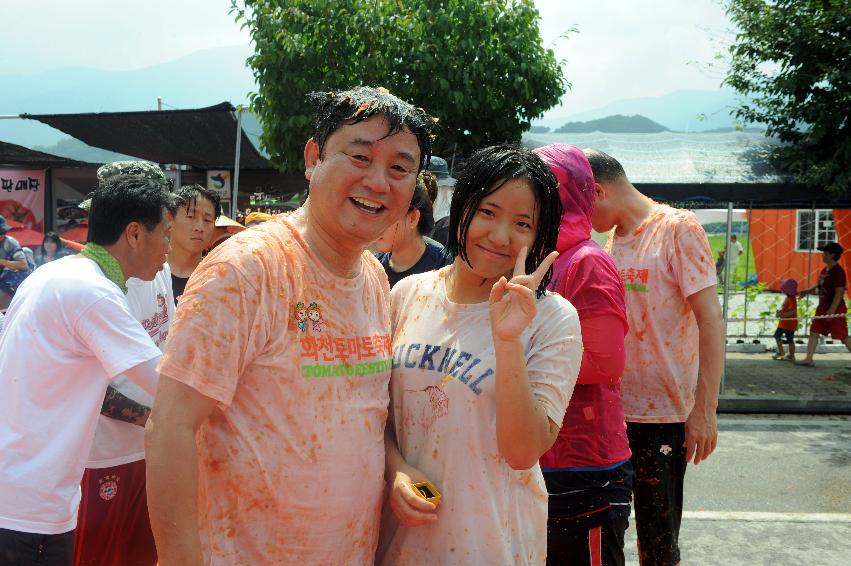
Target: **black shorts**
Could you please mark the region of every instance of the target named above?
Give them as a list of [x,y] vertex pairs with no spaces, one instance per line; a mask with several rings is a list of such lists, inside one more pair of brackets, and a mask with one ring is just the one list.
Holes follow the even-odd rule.
[[624,546],[624,533],[628,527],[633,474],[631,465],[629,461],[608,470],[574,471],[546,471],[544,476],[549,494],[549,511],[547,545],[547,565],[608,566],[621,566],[625,565]]
[[775,339],[779,339],[784,338],[783,343],[790,344],[794,344],[794,337],[795,331],[791,330],[787,330],[778,328],[774,334]]
[[627,433],[633,455],[631,460],[634,470],[634,503],[639,556],[641,564],[657,566],[672,566],[680,562],[678,539],[682,515],[684,478],[686,469],[685,430],[684,423],[641,423],[627,422]]

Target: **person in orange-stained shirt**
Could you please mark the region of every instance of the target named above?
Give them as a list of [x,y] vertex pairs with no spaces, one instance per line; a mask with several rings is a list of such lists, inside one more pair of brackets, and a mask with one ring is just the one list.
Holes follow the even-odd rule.
[[384,432],[388,409],[391,360],[389,289],[384,271],[366,247],[408,211],[418,174],[428,161],[433,118],[383,89],[360,87],[346,91],[312,93],[317,112],[313,137],[306,142],[304,159],[310,194],[304,206],[232,236],[209,253],[189,279],[160,365],[161,381],[147,430],[149,508],[161,566],[226,566],[276,564],[372,565],[375,557],[384,484]]

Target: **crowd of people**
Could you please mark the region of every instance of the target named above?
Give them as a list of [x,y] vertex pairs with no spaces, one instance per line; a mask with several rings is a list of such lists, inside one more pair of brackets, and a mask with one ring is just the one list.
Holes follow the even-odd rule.
[[[80,254],[63,258],[61,241],[45,239],[39,267],[17,286],[0,339],[0,555],[4,564],[92,565],[423,564],[625,564],[624,537],[633,504],[642,565],[678,564],[685,467],[708,459],[717,444],[716,410],[723,356],[724,332],[709,241],[693,214],[654,202],[634,188],[617,159],[596,150],[558,144],[531,151],[511,145],[486,146],[470,155],[451,184],[445,161],[430,155],[435,119],[379,87],[311,94],[317,118],[304,152],[309,195],[302,207],[247,228],[218,216],[218,196],[196,185],[170,192],[161,170],[153,163],[113,164],[101,168],[89,208],[89,240]],[[591,239],[591,228],[611,234],[604,250]],[[7,264],[19,266],[20,258],[9,249]]]

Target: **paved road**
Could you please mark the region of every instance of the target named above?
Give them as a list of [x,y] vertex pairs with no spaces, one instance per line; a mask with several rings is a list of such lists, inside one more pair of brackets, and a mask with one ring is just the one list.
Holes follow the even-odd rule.
[[[719,421],[719,448],[708,461],[689,468],[686,478],[685,510],[680,538],[684,565],[710,566],[715,565],[828,566],[851,566],[851,417],[832,417],[723,415]],[[638,565],[633,529],[627,531],[627,564]]]

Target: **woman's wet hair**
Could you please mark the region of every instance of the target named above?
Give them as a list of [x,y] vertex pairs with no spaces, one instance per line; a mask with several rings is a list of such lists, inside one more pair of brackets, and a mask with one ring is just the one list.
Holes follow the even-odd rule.
[[308,94],[308,100],[314,105],[316,114],[312,138],[318,145],[320,156],[324,155],[325,144],[332,134],[343,124],[355,124],[376,115],[384,116],[389,125],[389,130],[386,137],[396,134],[406,128],[416,137],[421,154],[418,171],[425,169],[431,155],[432,132],[437,121],[421,108],[417,108],[393,95],[383,87],[368,87],[360,86],[346,91],[315,92]]
[[420,212],[417,228],[420,236],[430,236],[434,228],[433,208],[431,199],[427,191],[423,175],[427,171],[422,171],[418,177],[416,185],[409,210],[409,212],[416,209]]
[[[559,198],[557,181],[547,165],[537,156],[525,148],[512,145],[497,145],[478,150],[467,159],[465,166],[455,185],[450,210],[450,219],[447,252],[470,264],[466,251],[466,236],[470,225],[484,199],[501,188],[506,182],[516,179],[526,179],[532,189],[536,203],[535,238],[528,252],[525,269],[527,273],[532,273],[549,254],[556,249],[558,230],[562,214],[562,206]],[[551,276],[551,268],[545,275],[536,293],[541,297]]]

